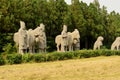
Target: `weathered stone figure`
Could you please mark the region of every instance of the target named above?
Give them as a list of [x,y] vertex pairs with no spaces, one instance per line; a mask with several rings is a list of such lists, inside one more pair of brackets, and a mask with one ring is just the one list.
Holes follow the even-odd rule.
[[58,53],[59,51],[66,52],[65,51],[66,48],[66,51],[73,51],[73,47],[75,51],[76,50],[80,49],[80,42],[79,38],[80,40],[80,35],[78,30],[76,28],[72,33],[70,32],[65,33],[67,34],[66,37],[65,41],[66,39],[66,45],[63,46],[64,51],[63,49],[63,51],[61,50],[62,48],[61,49],[60,48],[60,44],[61,46],[62,47],[62,43],[64,43],[63,39],[61,38],[63,38],[62,35],[60,35],[56,36],[55,41],[55,43],[58,45],[56,45]]
[[115,41],[113,42],[111,46],[111,50],[119,50],[120,46],[120,37],[116,37]]
[[62,39],[61,46],[61,51],[63,52],[67,51],[67,47],[68,43],[67,38],[68,34],[67,33],[67,26],[65,25],[63,25],[63,29],[61,33],[62,38],[61,41]]
[[35,53],[35,47],[36,39],[39,38],[35,36],[35,32],[37,32],[31,29],[30,28],[27,32],[27,38],[28,36],[27,41],[27,48],[29,49],[29,53]]
[[45,26],[43,23],[41,23],[39,29],[39,52],[46,52],[47,42],[46,44],[46,39]]
[[45,26],[42,22],[40,25],[41,26],[39,26],[35,29],[35,33],[36,37],[39,37],[36,39],[36,43],[39,50],[38,49],[38,53],[42,52],[46,52],[47,43],[46,42],[46,37],[45,30]]
[[99,36],[95,42],[94,45],[93,50],[100,49],[101,46],[103,45],[102,42],[104,39],[102,36]]
[[78,30],[76,29],[72,32],[68,32],[68,37],[67,35],[68,39],[67,37],[68,46],[68,49],[69,51],[78,50],[80,49],[80,35]]
[[20,21],[20,30],[19,28],[18,32],[14,33],[14,37],[13,38],[16,45],[17,48],[18,46],[18,53],[24,54],[23,53],[27,52],[27,48],[30,54],[31,53],[35,53],[35,49],[37,49],[38,52],[46,52],[47,43],[46,42],[45,26],[42,22],[40,25],[41,26],[39,26],[33,30],[31,29],[28,30],[28,32],[25,28],[27,27],[25,27],[25,23],[22,21]]
[[79,50],[80,48],[80,34],[78,30],[79,29],[75,29],[72,33],[73,43],[74,50]]
[[73,42],[72,33],[71,32],[67,32],[67,38],[66,42],[67,40],[67,45],[66,46],[67,50],[65,51],[73,51]]
[[62,40],[62,36],[61,35],[57,35],[55,39],[56,46],[57,48],[57,52],[60,52],[61,51],[60,47]]
[[17,53],[19,53],[19,33],[17,32],[15,33],[14,34],[13,39],[15,43],[15,45],[17,49]]
[[27,49],[27,33],[25,25],[26,24],[22,21],[20,21],[20,28],[18,32],[19,34],[19,53],[23,54],[26,53]]

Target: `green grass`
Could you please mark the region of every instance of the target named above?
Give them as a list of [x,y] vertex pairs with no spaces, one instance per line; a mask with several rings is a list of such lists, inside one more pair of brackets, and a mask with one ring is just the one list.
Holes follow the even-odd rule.
[[8,65],[0,66],[0,80],[120,80],[120,56],[114,56],[104,57],[103,56],[99,57],[91,58],[77,59],[61,61],[50,62],[36,63],[16,64],[18,65]]

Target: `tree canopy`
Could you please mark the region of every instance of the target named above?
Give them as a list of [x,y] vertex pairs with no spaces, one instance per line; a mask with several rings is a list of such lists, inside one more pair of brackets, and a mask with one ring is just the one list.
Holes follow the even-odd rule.
[[56,50],[56,45],[54,41],[55,37],[61,33],[63,25],[66,24],[68,27],[68,31],[72,31],[76,28],[79,30],[81,38],[80,37],[81,45],[81,49],[85,48],[86,49],[92,49],[94,43],[97,37],[101,35],[102,36],[104,37],[104,46],[108,48],[110,48],[110,46],[117,36],[120,36],[120,14],[113,11],[109,13],[108,14],[107,9],[104,5],[101,9],[98,0],[94,0],[93,3],[91,3],[88,5],[84,2],[77,0],[72,0],[72,2],[69,6],[65,1],[66,0],[0,0],[0,38],[1,36],[0,43],[0,52],[4,52],[4,48],[9,45],[10,42],[13,47],[14,45],[13,38],[13,34],[18,31],[19,27],[20,29],[19,21],[22,20],[26,23],[26,27],[27,29],[31,28],[33,29],[37,27],[40,23],[44,23],[45,25],[47,39],[48,51],[52,51]]

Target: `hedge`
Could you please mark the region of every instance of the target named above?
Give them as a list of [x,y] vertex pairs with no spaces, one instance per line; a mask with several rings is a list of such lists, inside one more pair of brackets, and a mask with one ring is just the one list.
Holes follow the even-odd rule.
[[80,51],[68,52],[59,52],[45,53],[34,54],[30,54],[28,53],[23,55],[19,54],[15,53],[17,54],[8,54],[0,55],[0,65],[11,64],[18,64],[22,63],[35,62],[39,63],[40,62],[56,61],[61,60],[74,59],[87,58],[101,56],[107,56],[118,55],[118,56],[120,55],[120,51],[105,50],[78,50]]
[[9,64],[18,64],[22,63],[22,55],[20,54],[10,54],[6,56],[6,62]]
[[4,65],[5,63],[5,62],[4,58],[0,55],[0,65]]

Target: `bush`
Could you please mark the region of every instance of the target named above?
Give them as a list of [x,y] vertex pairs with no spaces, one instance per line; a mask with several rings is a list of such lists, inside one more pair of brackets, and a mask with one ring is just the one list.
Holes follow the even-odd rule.
[[92,51],[91,56],[94,57],[101,56],[99,55],[103,52],[100,50],[94,50],[96,51]]
[[91,56],[90,52],[86,50],[82,50],[81,52],[80,50],[80,58],[87,58],[91,57]]
[[55,56],[55,60],[64,60],[64,52],[54,52],[53,55]]
[[1,55],[0,56],[0,65],[4,65],[5,63],[5,61]]
[[34,55],[32,54],[24,54],[22,57],[22,61],[23,63],[32,62],[34,61]]
[[64,53],[64,60],[69,59],[73,59],[74,57],[74,56],[73,52],[68,52]]
[[114,55],[116,55],[120,56],[120,51],[113,51],[114,53]]
[[7,63],[10,64],[18,64],[22,63],[22,55],[20,54],[8,54],[6,57]]
[[105,50],[78,50],[80,51],[70,52],[55,52],[44,54],[26,54],[22,55],[18,54],[4,54],[0,55],[0,65],[4,65],[7,61],[8,64],[17,64],[31,62],[38,62],[36,63],[41,62],[51,61],[64,60],[76,58],[78,59],[81,58],[87,58],[101,56],[107,56],[116,55],[120,55],[120,51]]
[[58,60],[58,56],[53,55],[56,53],[50,53],[52,54],[47,54],[46,58],[47,56],[46,60],[49,61],[54,61]]
[[38,54],[34,55],[34,61],[37,62],[45,62],[46,60],[46,55],[44,54]]
[[47,61],[53,61],[60,60],[73,59],[74,58],[74,54],[71,52],[53,52],[55,53],[51,53],[47,54]]
[[11,46],[13,45],[11,43],[7,43],[9,44],[6,44],[3,48],[4,53],[11,54],[16,52],[17,50],[15,46]]
[[81,52],[79,51],[75,51],[74,53],[73,51],[74,57],[75,58],[80,58]]
[[111,50],[102,50],[101,56],[109,56],[114,55],[114,52]]

